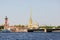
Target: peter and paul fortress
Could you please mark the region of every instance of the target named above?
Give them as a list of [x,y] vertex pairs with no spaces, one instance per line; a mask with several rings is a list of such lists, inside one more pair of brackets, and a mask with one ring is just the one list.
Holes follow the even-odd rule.
[[[21,24],[17,25],[9,26],[9,22],[7,21],[9,21],[7,15],[4,20],[5,20],[4,25],[4,29],[2,30],[7,30],[13,32],[27,32],[40,31],[49,32],[56,31],[60,31],[60,29],[57,29],[54,27],[53,26],[51,30],[51,26],[50,28],[46,27],[40,27],[38,23],[37,22],[33,23],[32,16],[32,10],[30,10],[30,16],[29,20],[28,25],[19,25]],[[48,28],[48,29],[47,30],[47,28]]]

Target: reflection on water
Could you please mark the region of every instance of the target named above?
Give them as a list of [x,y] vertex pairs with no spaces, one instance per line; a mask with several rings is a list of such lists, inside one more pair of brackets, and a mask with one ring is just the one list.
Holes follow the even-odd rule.
[[58,32],[59,33],[54,32],[56,33],[50,33],[38,32],[28,32],[30,33],[27,32],[25,33],[0,33],[0,40],[60,40],[60,33]]

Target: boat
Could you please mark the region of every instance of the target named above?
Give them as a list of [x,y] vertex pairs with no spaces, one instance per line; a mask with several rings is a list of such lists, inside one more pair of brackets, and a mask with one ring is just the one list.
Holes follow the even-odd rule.
[[5,33],[10,33],[12,31],[8,30],[4,30],[4,29],[0,32]]

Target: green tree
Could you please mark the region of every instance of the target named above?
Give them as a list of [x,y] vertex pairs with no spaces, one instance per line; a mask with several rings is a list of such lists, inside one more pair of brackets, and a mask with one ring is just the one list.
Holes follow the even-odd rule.
[[0,32],[3,28],[4,30],[4,26],[0,26]]
[[56,29],[60,29],[60,26],[57,26]]

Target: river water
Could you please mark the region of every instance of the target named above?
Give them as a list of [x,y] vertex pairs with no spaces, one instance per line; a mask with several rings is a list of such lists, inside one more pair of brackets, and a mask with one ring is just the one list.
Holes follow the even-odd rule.
[[25,33],[22,32],[20,33],[0,33],[0,40],[60,40],[60,33],[58,32],[45,33],[43,32],[23,32]]

